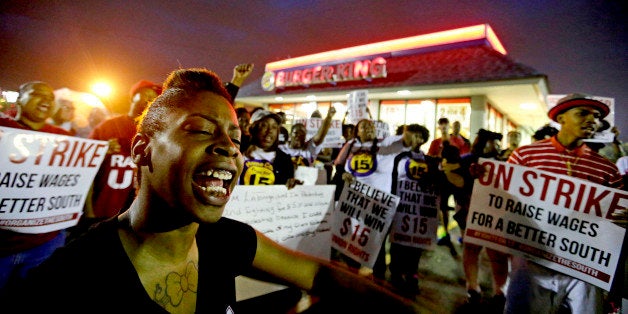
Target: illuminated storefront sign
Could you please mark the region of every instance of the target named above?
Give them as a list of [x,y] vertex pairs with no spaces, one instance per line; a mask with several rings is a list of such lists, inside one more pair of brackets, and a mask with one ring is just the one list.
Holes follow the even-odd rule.
[[320,65],[298,69],[289,69],[274,71],[267,71],[262,78],[262,86],[265,90],[270,91],[276,88],[283,88],[293,86],[306,86],[329,83],[334,84],[338,82],[359,80],[363,79],[368,80],[375,78],[385,78],[387,74],[386,69],[386,60],[382,57],[378,57],[371,59],[359,60],[330,65]]

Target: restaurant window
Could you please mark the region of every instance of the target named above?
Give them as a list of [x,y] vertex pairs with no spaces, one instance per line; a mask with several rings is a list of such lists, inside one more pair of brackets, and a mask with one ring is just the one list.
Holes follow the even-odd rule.
[[389,124],[391,134],[395,134],[396,129],[401,125],[410,124],[419,124],[425,126],[428,130],[432,130],[434,126],[435,102],[432,100],[410,99],[412,100],[382,100],[380,103],[380,108],[379,115],[381,120]]
[[489,103],[488,108],[488,121],[487,130],[499,133],[503,133],[504,129],[504,125],[503,124],[504,122],[503,115],[492,106]]
[[[438,99],[436,103],[436,113],[435,121],[445,116],[450,121],[450,125],[459,120],[461,127],[460,134],[468,139],[470,138],[471,121],[471,109],[470,98],[445,98],[441,99]],[[434,139],[441,136],[441,134],[437,134],[436,124],[432,130]]]
[[344,117],[346,110],[346,101],[334,102],[319,102],[311,101],[313,102],[293,103],[276,103],[268,105],[270,111],[275,112],[283,111],[286,115],[286,127],[290,130],[295,120],[300,119],[306,119],[311,117],[312,113],[316,110],[318,110],[323,118],[327,115],[330,105],[334,105],[336,112],[333,119],[340,120]]

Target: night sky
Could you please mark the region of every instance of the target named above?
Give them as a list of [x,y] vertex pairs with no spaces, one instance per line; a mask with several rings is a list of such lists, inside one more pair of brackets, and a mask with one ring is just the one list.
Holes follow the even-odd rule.
[[551,94],[564,94],[577,91],[616,99],[616,122],[622,133],[622,140],[628,141],[628,114],[626,5],[619,1],[449,1],[182,1],[5,1],[0,2],[0,88],[13,91],[22,83],[32,80],[48,81],[55,89],[64,87],[86,92],[96,79],[108,80],[116,90],[112,104],[127,104],[129,87],[141,78],[160,82],[174,69],[181,67],[204,67],[214,70],[226,80],[230,79],[235,63],[255,62],[255,70],[249,80],[260,79],[265,63],[314,53],[486,23],[492,27],[513,59],[547,75]]

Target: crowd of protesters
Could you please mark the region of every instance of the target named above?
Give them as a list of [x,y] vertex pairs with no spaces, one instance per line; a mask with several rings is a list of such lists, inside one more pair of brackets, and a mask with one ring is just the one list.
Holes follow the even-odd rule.
[[[627,161],[625,148],[615,127],[613,143],[595,149],[586,145],[610,110],[605,104],[583,94],[572,94],[560,100],[548,113],[549,118],[561,126],[559,130],[548,125],[535,132],[533,144],[520,146],[521,133],[513,130],[507,134],[508,146],[502,149],[502,134],[483,129],[474,135],[473,143],[462,135],[460,121],[450,122],[446,116],[438,120],[439,137],[432,140],[426,153],[420,148],[431,139],[426,126],[415,124],[401,125],[396,135],[378,139],[373,119],[363,119],[354,124],[342,123],[343,146],[324,147],[323,142],[337,109],[330,105],[323,120],[314,137],[306,141],[306,124],[296,123],[287,130],[285,114],[262,108],[250,111],[243,107],[234,108],[238,88],[253,70],[252,64],[236,65],[232,80],[225,85],[211,71],[194,69],[174,71],[163,85],[141,79],[131,87],[128,114],[103,118],[93,127],[87,138],[109,142],[107,154],[93,182],[79,224],[68,229],[36,234],[26,234],[0,229],[0,290],[2,295],[17,296],[8,287],[19,289],[53,289],[55,285],[44,280],[64,280],[63,273],[45,274],[53,271],[68,272],[70,280],[63,287],[104,278],[92,272],[107,265],[102,261],[70,272],[60,264],[76,265],[68,258],[94,262],[93,257],[83,258],[78,255],[93,252],[87,245],[100,245],[97,231],[110,242],[112,230],[118,230],[122,245],[107,243],[107,249],[121,257],[125,250],[131,260],[126,270],[120,264],[114,268],[129,275],[134,267],[147,292],[158,282],[150,273],[157,265],[146,254],[156,254],[157,245],[165,245],[195,267],[227,267],[226,263],[202,264],[198,259],[209,250],[222,250],[242,259],[228,269],[239,274],[254,268],[282,279],[294,288],[283,291],[283,304],[263,302],[242,304],[244,311],[275,306],[286,312],[305,294],[327,295],[336,289],[352,289],[368,295],[377,295],[381,301],[402,311],[412,312],[412,301],[396,297],[391,291],[406,296],[419,293],[419,261],[424,250],[398,244],[388,238],[382,244],[370,276],[355,276],[364,273],[364,265],[333,250],[328,264],[285,251],[248,226],[230,222],[215,228],[198,228],[198,224],[218,225],[219,215],[210,219],[198,213],[183,213],[185,205],[171,205],[181,195],[152,186],[193,170],[177,166],[178,158],[191,160],[195,155],[173,156],[188,151],[193,154],[201,139],[177,142],[176,116],[182,114],[199,115],[186,128],[212,128],[212,132],[194,130],[189,133],[203,133],[217,143],[205,148],[223,164],[233,162],[233,169],[223,165],[226,170],[202,169],[221,174],[199,180],[205,184],[218,180],[229,182],[231,190],[235,185],[285,185],[289,189],[303,183],[294,176],[298,167],[314,167],[319,162],[324,164],[325,182],[336,186],[334,201],[338,201],[345,186],[356,180],[386,193],[397,194],[398,181],[414,180],[422,190],[438,196],[438,214],[444,234],[437,244],[446,246],[454,259],[458,259],[458,251],[449,231],[451,216],[462,232],[462,267],[471,312],[483,309],[492,313],[612,313],[622,298],[622,284],[617,280],[608,294],[588,283],[546,268],[522,257],[465,242],[464,234],[474,183],[485,171],[478,164],[478,158],[487,158],[572,176],[618,189],[625,188]],[[13,115],[0,114],[0,126],[78,137],[71,125],[74,109],[71,101],[56,102],[52,87],[44,82],[34,81],[20,85],[17,112]],[[233,296],[220,294],[228,305],[202,301],[188,295],[180,299],[182,306],[170,299],[135,300],[128,309],[152,311],[159,308],[172,312],[219,308],[222,312],[232,308]],[[205,233],[224,238],[218,231],[230,233],[243,232],[235,237],[243,247],[241,251],[207,243],[197,245],[194,239]],[[478,281],[480,251],[484,249],[489,258],[492,277],[492,295],[485,301]],[[224,207],[226,202],[217,189],[206,187],[208,206]],[[226,280],[225,287],[234,288],[228,278],[220,276],[213,278],[198,272],[197,281]],[[157,209],[159,200],[168,203],[170,214],[160,213]],[[154,163],[152,154],[163,154],[170,164]],[[280,269],[289,265],[303,267],[303,272]],[[420,165],[420,173],[410,172],[406,164]],[[51,258],[56,249],[68,246],[64,254]],[[188,244],[183,251],[173,244],[175,240]],[[198,298],[212,291],[218,293],[220,286],[213,286]],[[46,308],[44,304],[32,304],[32,309]],[[623,279],[623,259],[620,266],[619,279]],[[186,273],[189,269],[180,271],[177,265],[171,272]],[[616,221],[625,224],[625,216],[619,216]],[[26,276],[33,269],[33,277]]]

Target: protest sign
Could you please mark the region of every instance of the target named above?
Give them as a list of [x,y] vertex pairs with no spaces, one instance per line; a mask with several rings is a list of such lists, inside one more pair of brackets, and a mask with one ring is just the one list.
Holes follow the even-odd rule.
[[353,124],[357,124],[360,120],[365,119],[371,119],[367,111],[368,101],[368,90],[357,90],[349,93],[349,96],[347,102],[347,115],[345,119],[345,123]]
[[329,185],[297,186],[289,190],[283,185],[238,185],[234,190],[226,207],[223,216],[241,221],[250,224],[270,238],[290,248],[312,255],[329,260],[330,256],[331,227],[328,218],[330,214],[335,186]]
[[610,289],[622,246],[625,230],[609,221],[613,212],[628,205],[628,192],[603,186],[584,180],[527,167],[492,160],[480,159],[481,163],[487,171],[484,177],[475,180],[465,234],[465,242],[477,244],[513,254],[521,255],[547,267],[590,283],[606,290]]
[[391,135],[390,130],[389,124],[383,121],[373,121],[374,127],[375,125],[376,137],[380,140],[382,140],[387,137]]
[[0,228],[22,233],[41,233],[64,229],[76,225],[83,211],[83,206],[94,178],[106,154],[108,147],[108,142],[5,127],[0,127]]
[[[331,248],[330,216],[332,208],[335,186],[331,185],[299,186],[289,190],[284,185],[238,185],[234,190],[222,216],[224,216],[247,223],[279,243],[292,249],[327,260],[330,260]],[[286,286],[257,280],[239,275],[236,279],[236,300],[243,300],[262,295],[287,288]]]
[[327,173],[325,169],[313,166],[314,167],[302,166],[298,166],[295,172],[294,178],[302,182],[302,185],[315,185],[317,184],[322,185],[326,184],[327,178]]
[[390,242],[417,248],[432,249],[436,246],[437,240],[437,231],[439,223],[438,214],[438,196],[434,189],[421,188],[416,180],[401,180],[397,182],[397,194],[399,197],[399,204],[393,219],[390,235]]
[[[331,120],[330,126],[324,139],[320,146],[324,148],[337,148],[341,147],[344,143],[344,139],[342,135],[342,121],[338,120]],[[322,126],[324,119],[318,118],[310,118],[306,119],[294,119],[294,125],[299,123],[305,125],[306,129],[306,141],[311,140],[316,134]]]
[[365,266],[372,268],[391,224],[397,206],[399,202],[399,197],[377,189],[354,179],[351,183],[345,183],[344,187],[332,215],[332,246],[339,251]]

